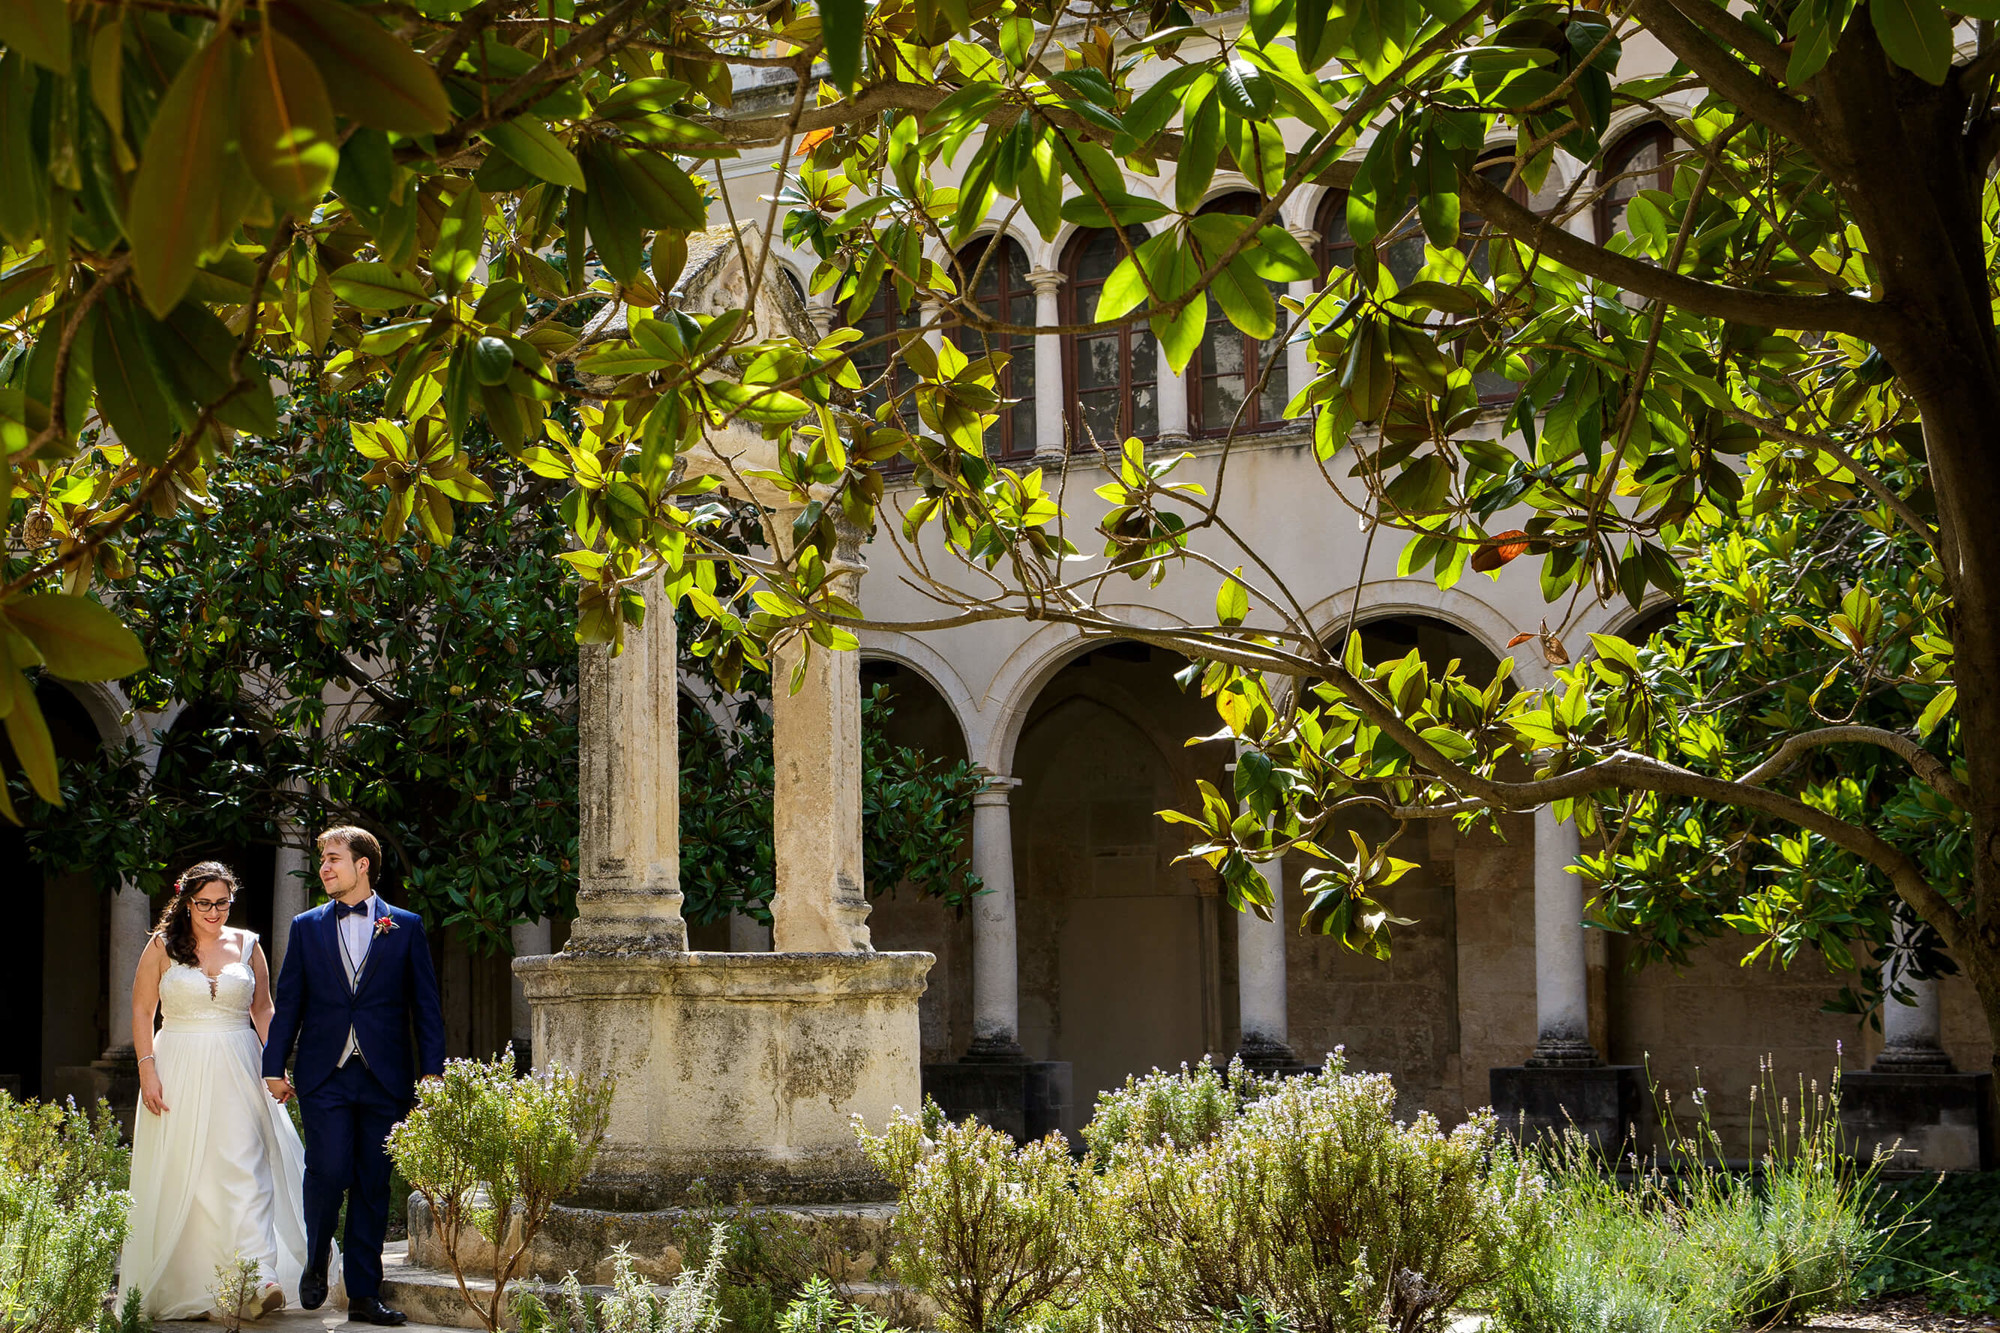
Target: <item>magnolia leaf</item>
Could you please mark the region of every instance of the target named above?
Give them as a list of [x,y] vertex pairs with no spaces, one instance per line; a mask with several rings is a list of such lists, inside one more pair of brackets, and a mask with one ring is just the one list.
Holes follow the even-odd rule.
[[128,214],[134,273],[148,309],[162,318],[178,304],[193,279],[197,259],[213,219],[221,184],[228,109],[233,103],[233,43],[219,40],[187,60],[169,86],[154,117],[133,184]]
[[440,133],[452,123],[450,103],[432,65],[360,10],[336,0],[275,0],[268,11],[279,30],[306,52],[319,67],[336,110],[362,125],[412,136]]
[[317,67],[299,47],[281,34],[274,32],[253,44],[249,60],[239,79],[237,111],[240,150],[251,174],[281,205],[295,212],[308,213],[328,191],[340,159],[332,103]]
[[25,596],[0,606],[7,620],[42,654],[46,668],[56,676],[80,682],[120,679],[144,668],[148,660],[136,636],[105,606],[82,595],[44,593]]
[[330,278],[335,294],[352,305],[367,310],[395,310],[428,300],[429,294],[414,274],[383,263],[363,261],[347,264],[331,273]]
[[573,189],[585,189],[583,170],[575,156],[537,116],[525,115],[488,126],[480,133],[509,158],[540,179]]
[[[58,768],[51,735],[33,688],[23,681],[14,688],[14,705],[5,715],[5,728],[15,756],[37,795],[51,804],[61,804]],[[0,670],[20,681],[11,663],[0,663]]]
[[28,59],[61,75],[67,75],[71,68],[71,23],[64,0],[8,0],[0,6],[0,41],[10,50],[19,52]]
[[98,391],[97,404],[99,412],[124,444],[146,465],[158,468],[166,463],[176,434],[167,398],[152,367],[144,339],[134,324],[134,315],[123,295],[114,289],[106,293],[93,335],[92,363]]
[[850,90],[854,88],[859,77],[866,11],[866,0],[820,0],[819,6],[825,43],[824,54],[832,81],[841,88]]
[[1934,85],[1942,85],[1950,70],[1953,51],[1952,24],[1937,0],[1869,0],[1869,15],[1884,50],[1893,61]]

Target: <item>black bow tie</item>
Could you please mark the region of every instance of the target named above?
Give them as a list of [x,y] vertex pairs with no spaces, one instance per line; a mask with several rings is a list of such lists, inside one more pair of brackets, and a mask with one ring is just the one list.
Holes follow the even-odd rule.
[[332,903],[336,920],[342,919],[350,915],[367,915],[369,911],[369,904],[367,900],[351,905],[336,900]]

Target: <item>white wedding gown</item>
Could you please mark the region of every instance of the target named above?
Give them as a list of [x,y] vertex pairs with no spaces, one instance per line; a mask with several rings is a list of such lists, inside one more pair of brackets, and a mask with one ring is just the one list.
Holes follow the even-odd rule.
[[136,1286],[148,1315],[161,1320],[195,1318],[215,1308],[216,1268],[239,1254],[259,1265],[258,1286],[276,1280],[294,1307],[306,1252],[302,1199],[303,1148],[287,1111],[269,1095],[261,1075],[262,1047],[250,1018],[256,978],[248,962],[226,964],[214,983],[198,968],[172,962],[160,979],[161,1030],[154,1040],[155,1062],[167,1110],[156,1116],[140,1105],[136,1113],[131,1179],[130,1226],[121,1264],[119,1299]]

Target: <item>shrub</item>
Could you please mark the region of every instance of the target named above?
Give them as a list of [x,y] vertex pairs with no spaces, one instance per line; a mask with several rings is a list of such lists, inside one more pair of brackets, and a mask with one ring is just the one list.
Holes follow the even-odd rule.
[[784,1213],[753,1208],[744,1194],[728,1204],[701,1180],[691,1187],[688,1207],[673,1231],[673,1242],[681,1248],[685,1265],[700,1267],[719,1254],[721,1267],[714,1297],[723,1323],[736,1333],[776,1333],[785,1308],[829,1261],[816,1237],[795,1218]]
[[1665,1110],[1660,1117],[1667,1144],[1653,1160],[1630,1159],[1632,1183],[1620,1184],[1595,1148],[1573,1131],[1544,1148],[1556,1224],[1516,1270],[1498,1305],[1499,1323],[1513,1333],[1714,1333],[1794,1323],[1857,1298],[1861,1269],[1887,1244],[1888,1232],[1869,1217],[1878,1164],[1854,1164],[1841,1150],[1837,1123],[1838,1077],[1828,1096],[1801,1085],[1795,1114],[1789,1097],[1775,1097],[1767,1077],[1754,1117],[1766,1131],[1751,1172],[1730,1171],[1701,1093],[1698,1125],[1685,1132]]
[[211,1318],[221,1323],[228,1333],[240,1333],[246,1315],[253,1318],[260,1287],[258,1266],[255,1260],[238,1253],[216,1265],[210,1291],[214,1301]]
[[934,1103],[927,1102],[922,1117],[900,1114],[879,1138],[856,1127],[868,1157],[899,1191],[899,1206],[893,1229],[895,1264],[901,1280],[936,1301],[946,1333],[989,1333],[1021,1323],[1032,1312],[1070,1307],[1082,1297],[1095,1251],[1078,1166],[1060,1134],[1017,1148],[1010,1137],[970,1119],[961,1124],[948,1123]]
[[[517,1074],[511,1047],[491,1061],[449,1060],[442,1078],[419,1084],[417,1107],[391,1131],[388,1147],[397,1168],[429,1204],[434,1227],[465,1302],[490,1333],[500,1326],[507,1288],[556,1200],[574,1191],[588,1174],[604,1135],[612,1091],[612,1081],[585,1078],[554,1065],[525,1075]],[[491,1293],[474,1294],[463,1277],[468,1226],[493,1245],[494,1281]]]
[[[1447,1134],[1427,1114],[1406,1125],[1393,1118],[1394,1090],[1388,1076],[1349,1074],[1334,1055],[1322,1073],[1247,1091],[1240,1109],[1197,1142],[1124,1146],[1093,1184],[1102,1255],[1095,1267],[1099,1300],[1112,1327],[1146,1332],[1211,1327],[1227,1313],[1312,1333],[1337,1333],[1384,1328],[1400,1333],[1441,1328],[1454,1307],[1493,1288],[1510,1262],[1543,1228],[1541,1182],[1522,1168],[1490,1114],[1477,1116]],[[1206,1076],[1183,1074],[1178,1078],[1208,1106],[1215,1105]]]
[[99,1333],[153,1333],[153,1323],[145,1312],[143,1294],[138,1288],[134,1287],[127,1290],[125,1298],[115,1312],[107,1308],[101,1313],[99,1321]]
[[670,1286],[658,1289],[636,1276],[629,1251],[622,1245],[613,1253],[614,1273],[612,1294],[600,1297],[584,1289],[573,1271],[565,1278],[559,1298],[553,1307],[533,1292],[520,1293],[513,1305],[519,1333],[715,1333],[723,1323],[715,1299],[721,1268],[722,1238],[717,1234],[709,1247],[710,1259],[701,1268],[685,1270]]
[[952,1126],[930,1105],[922,1119],[903,1116],[880,1138],[862,1135],[871,1157],[899,1189],[896,1262],[899,1278],[937,1301],[953,1333],[986,1333],[1018,1325],[1147,1333],[1214,1328],[1305,1333],[1415,1332],[1441,1327],[1453,1305],[1493,1289],[1509,1261],[1537,1241],[1544,1221],[1540,1180],[1523,1167],[1489,1115],[1445,1133],[1427,1115],[1406,1126],[1393,1119],[1394,1092],[1387,1077],[1348,1074],[1334,1055],[1323,1074],[1273,1083],[1204,1068],[1137,1079],[1104,1098],[1084,1136],[1092,1151],[1078,1164],[1058,1137],[1017,1148],[1007,1137],[972,1121]]
[[126,1232],[130,1157],[119,1143],[116,1122],[103,1102],[88,1116],[77,1108],[18,1101],[0,1092],[0,1328],[13,1333],[77,1333],[98,1329],[104,1292],[109,1288]]

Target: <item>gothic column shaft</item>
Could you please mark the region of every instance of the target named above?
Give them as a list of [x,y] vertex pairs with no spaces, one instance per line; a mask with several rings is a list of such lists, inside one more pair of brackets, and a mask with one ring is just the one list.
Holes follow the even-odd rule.
[[972,899],[973,989],[973,1056],[1020,1056],[1017,927],[1010,797],[1020,780],[989,775],[986,788],[973,796],[972,863],[984,890]]
[[305,876],[309,873],[309,859],[301,830],[287,822],[280,826],[281,843],[274,852],[272,934],[269,944],[268,962],[275,976],[288,948],[292,919],[306,910],[310,897]]
[[[826,650],[799,634],[784,644],[773,658],[775,899],[772,905],[774,951],[781,953],[871,952],[862,845],[862,758],[860,661],[858,652]],[[860,534],[842,527],[838,550],[828,563],[834,594],[857,606],[861,571]],[[796,509],[782,508],[771,516],[776,544],[789,555]]]
[[[1313,372],[1308,343],[1302,341],[1287,343],[1284,353],[1287,357],[1288,393],[1294,397],[1312,380]],[[1318,280],[1308,279],[1290,283],[1289,295],[1303,303],[1309,302],[1320,285]],[[1314,253],[1319,240],[1319,234],[1310,228],[1296,227],[1290,229],[1291,234],[1309,254]],[[1294,322],[1300,317],[1292,315]]]
[[153,927],[149,897],[129,880],[123,882],[112,898],[109,926],[110,962],[110,1003],[108,1056],[131,1055],[134,1041],[132,1018],[133,988],[138,963]]
[[1240,912],[1237,917],[1240,1020],[1243,1048],[1252,1053],[1282,1049],[1289,1057],[1286,942],[1283,863],[1281,858],[1261,863],[1258,868],[1270,888],[1273,903],[1271,920],[1265,921],[1252,912]]
[[626,629],[623,651],[614,657],[609,645],[584,645],[580,660],[580,872],[576,919],[568,947],[579,952],[684,951],[687,942],[678,877],[678,690],[673,612],[657,573],[643,585],[648,610],[643,627]]
[[[1060,458],[1066,453],[1065,386],[1061,334],[1040,332],[1034,340],[1036,454],[1040,457]],[[1064,275],[1054,270],[1036,269],[1026,276],[1036,295],[1036,324],[1042,328],[1052,328],[1061,324],[1058,294]]]
[[1577,859],[1581,845],[1574,824],[1559,822],[1547,806],[1537,809],[1534,816],[1534,907],[1537,1013],[1537,1044],[1528,1064],[1539,1066],[1593,1065],[1599,1062],[1588,1036],[1588,987],[1583,918],[1583,882],[1568,870]]
[[1175,372],[1169,361],[1163,340],[1156,337],[1154,341],[1157,360],[1157,394],[1158,438],[1161,442],[1186,440],[1190,434],[1187,384],[1183,374]]

